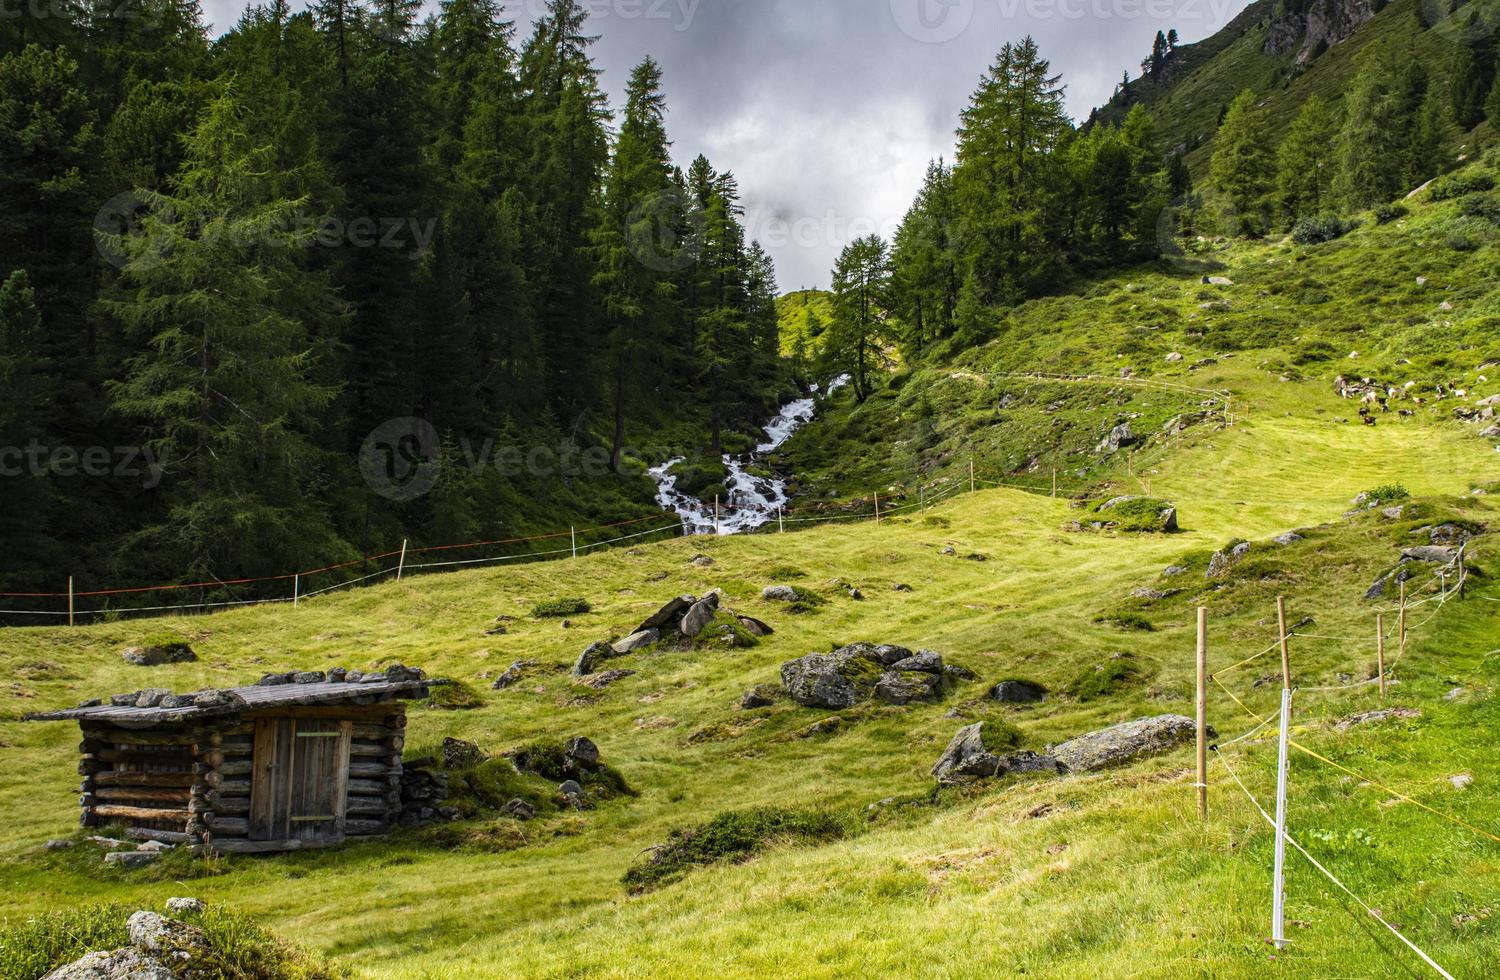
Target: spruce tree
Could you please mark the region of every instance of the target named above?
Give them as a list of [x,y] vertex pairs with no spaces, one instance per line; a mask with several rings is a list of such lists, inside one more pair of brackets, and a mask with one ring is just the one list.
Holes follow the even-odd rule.
[[607,323],[606,343],[612,394],[613,432],[611,442],[611,468],[620,471],[625,433],[625,415],[639,358],[653,346],[650,330],[664,316],[666,274],[673,270],[676,244],[664,233],[663,222],[671,213],[671,171],[660,66],[649,57],[633,70],[628,86],[624,118],[609,170],[600,220],[592,235],[597,270],[595,278]]
[[833,298],[834,318],[825,334],[823,356],[827,368],[849,374],[856,400],[862,403],[873,393],[875,372],[885,363],[885,324],[889,273],[885,242],[873,235],[855,241],[843,249],[833,272]]
[[1218,197],[1221,214],[1231,228],[1241,234],[1257,236],[1268,231],[1268,199],[1275,182],[1275,159],[1268,145],[1267,122],[1256,104],[1257,98],[1254,92],[1246,89],[1232,102],[1216,135],[1210,169],[1211,184]]
[[1464,43],[1458,47],[1452,72],[1451,97],[1454,119],[1466,130],[1478,125],[1485,116],[1485,102],[1490,89],[1488,82],[1490,75],[1486,70],[1485,60],[1480,50]]
[[[163,520],[137,531],[130,539],[130,560],[147,575],[201,579],[232,568],[251,574],[274,574],[289,560],[313,562],[343,552],[315,491],[323,464],[309,437],[335,393],[314,381],[315,371],[306,323],[318,319],[336,320],[342,308],[320,276],[301,267],[310,230],[297,229],[295,201],[276,198],[264,141],[241,126],[242,109],[230,95],[221,95],[207,106],[186,145],[186,161],[173,196],[148,195],[154,206],[137,231],[113,243],[127,259],[122,273],[129,290],[105,306],[141,347],[110,391],[115,411],[141,424],[141,435],[164,463]],[[224,270],[255,270],[227,276]]]
[[1500,128],[1500,71],[1497,71],[1495,81],[1485,103],[1485,113],[1487,118],[1495,128]]

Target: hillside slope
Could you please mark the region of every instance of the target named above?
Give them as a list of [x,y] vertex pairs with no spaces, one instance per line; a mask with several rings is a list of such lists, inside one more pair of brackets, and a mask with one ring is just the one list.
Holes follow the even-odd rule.
[[[1195,175],[1206,174],[1211,144],[1223,111],[1243,89],[1250,89],[1262,97],[1275,141],[1279,141],[1308,97],[1317,93],[1337,107],[1349,89],[1364,51],[1391,43],[1410,53],[1444,92],[1450,83],[1457,45],[1466,38],[1493,31],[1500,9],[1492,0],[1476,0],[1449,10],[1428,0],[1398,0],[1384,5],[1357,0],[1319,0],[1315,3],[1280,3],[1258,0],[1215,35],[1199,43],[1180,46],[1160,73],[1135,80],[1127,93],[1119,94],[1098,112],[1099,120],[1119,122],[1134,103],[1151,107],[1167,148],[1183,154]],[[1326,46],[1308,38],[1306,8],[1318,8],[1313,31],[1340,39]]]
[[[1500,250],[1500,195],[1482,188],[1500,183],[1500,157],[1492,152],[1484,163],[1470,166],[1409,200],[1383,224],[1371,213],[1355,216],[1361,226],[1332,242],[1181,240],[1178,254],[1077,284],[1071,291],[991,313],[988,342],[954,351],[940,350],[900,373],[861,405],[845,390],[783,448],[779,464],[794,474],[799,508],[843,509],[872,492],[913,496],[966,480],[971,459],[989,478],[1050,491],[1054,468],[1063,492],[1082,491],[1103,483],[1127,484],[1173,450],[1183,431],[1222,424],[1226,397],[1233,412],[1299,413],[1330,428],[1360,424],[1360,399],[1339,397],[1338,378],[1398,391],[1372,419],[1379,425],[1397,423],[1406,412],[1478,433],[1489,424],[1457,423],[1456,416],[1478,417],[1477,403],[1499,389],[1500,285],[1494,274]],[[1123,422],[1141,441],[1123,452],[1100,452],[1100,443]],[[1117,380],[1112,386],[1056,380],[1081,376]]]
[[[1012,723],[1030,748],[1133,717],[1192,711],[1192,606],[1210,603],[1215,670],[1268,647],[1276,593],[1321,637],[1295,640],[1295,670],[1311,689],[1369,668],[1375,609],[1360,598],[1419,526],[1441,519],[1494,527],[1500,514],[1470,487],[1497,474],[1493,450],[1459,430],[1418,417],[1369,429],[1250,406],[1232,429],[1195,431],[1156,464],[1152,490],[1177,502],[1185,531],[1178,535],[1070,534],[1070,502],[1005,489],[960,496],[928,512],[769,537],[682,540],[566,561],[417,579],[324,598],[296,610],[256,608],[202,618],[7,632],[0,662],[13,681],[0,736],[0,880],[6,916],[86,901],[154,902],[184,890],[232,905],[359,971],[379,976],[678,976],[792,972],[800,975],[1034,973],[1061,976],[1159,974],[1168,963],[1227,978],[1263,975],[1270,835],[1236,788],[1215,768],[1208,830],[1196,830],[1188,751],[1113,772],[1066,778],[1036,777],[935,794],[927,770],[960,725]],[[81,849],[53,856],[39,847],[74,824],[74,729],[17,722],[22,711],[149,684],[180,689],[245,682],[265,670],[416,663],[474,686],[477,709],[413,712],[408,758],[456,735],[496,752],[536,739],[588,734],[639,794],[523,824],[490,810],[472,821],[339,851],[103,873]],[[1421,720],[1338,735],[1330,721],[1379,706],[1370,686],[1299,695],[1299,740],[1430,805],[1487,828],[1500,797],[1500,766],[1486,748],[1500,733],[1492,692],[1500,552],[1491,534],[1474,542],[1472,596],[1416,628],[1390,703],[1421,709]],[[1315,853],[1457,975],[1478,975],[1496,953],[1494,844],[1377,791],[1357,789],[1339,772],[1298,759],[1292,825]],[[939,704],[830,712],[785,703],[745,712],[735,706],[746,688],[775,680],[781,662],[859,638],[931,648],[980,675]],[[853,836],[815,848],[776,847],[745,864],[696,870],[680,883],[631,897],[620,876],[672,830],[757,805],[826,808],[846,815]],[[625,632],[669,596],[714,588],[779,631],[755,648],[645,653],[611,664],[636,672],[600,693],[576,685],[564,672],[587,642]],[[1290,909],[1298,940],[1281,965],[1292,976],[1385,974],[1406,961],[1378,927],[1351,915],[1305,865],[1294,865]],[[178,631],[201,653],[201,662],[146,671],[122,664],[118,651],[147,632]],[[1422,498],[1402,518],[1342,516],[1356,492],[1398,481]],[[1031,678],[1056,692],[1044,706],[1015,709],[984,699],[988,686],[1007,677]],[[1092,697],[1065,692],[1122,652],[1142,668],[1136,680]],[[1252,558],[1219,584],[1203,579],[1208,553],[1234,537],[1255,541]],[[759,598],[762,586],[786,581],[820,592],[828,604],[801,616]],[[1237,751],[1232,764],[1265,800],[1271,755],[1263,739]],[[594,606],[566,627],[528,614],[535,602],[577,594]],[[1253,712],[1269,711],[1276,694],[1250,682],[1275,668],[1261,665],[1226,679]],[[1256,724],[1216,690],[1209,718],[1227,738]],[[523,659],[541,664],[521,685],[492,693],[488,681]],[[1283,552],[1265,539],[1296,526],[1308,539]],[[860,585],[867,599],[851,602],[829,583],[836,577]],[[1168,564],[1189,568],[1181,587],[1161,576]],[[1411,585],[1416,596],[1437,581],[1425,570]],[[1289,389],[1318,399],[1322,386],[1291,383]],[[485,636],[498,616],[507,617],[507,635]],[[1474,777],[1461,793],[1447,782],[1458,773]]]

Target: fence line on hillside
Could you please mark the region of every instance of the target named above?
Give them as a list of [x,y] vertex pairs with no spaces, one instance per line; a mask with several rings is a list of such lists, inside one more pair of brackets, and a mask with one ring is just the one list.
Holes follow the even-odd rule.
[[[678,516],[663,512],[636,519],[535,535],[457,544],[409,547],[407,541],[398,549],[309,570],[260,577],[115,588],[77,589],[71,576],[65,592],[0,592],[0,600],[54,600],[65,608],[49,609],[23,608],[0,609],[0,617],[29,617],[44,620],[64,620],[69,624],[120,616],[204,612],[256,605],[291,604],[298,607],[304,602],[369,583],[412,574],[545,560],[570,560],[598,550],[660,534],[681,533],[695,527]],[[875,492],[839,504],[841,512],[798,516],[781,509],[761,529],[771,533],[851,521],[879,521],[928,509],[983,486],[1009,487],[1043,494],[1048,488],[1019,482],[981,480],[971,461],[967,479],[951,478],[930,494],[928,485],[918,486],[916,501],[907,492],[895,498]],[[113,598],[197,590],[205,592],[278,584],[290,587],[290,594],[239,598],[202,598],[198,601],[137,606],[108,606]],[[568,539],[568,546],[463,560],[415,561],[411,558],[446,555],[466,550],[555,542]],[[309,578],[373,565],[378,566],[372,572],[315,589],[306,589]],[[666,519],[664,525],[595,541],[580,540],[592,534],[625,529]],[[102,598],[106,604],[93,608],[81,608],[79,601]],[[1054,470],[1051,493],[1062,492]],[[901,500],[892,507],[884,501]]]
[[[1298,632],[1285,624],[1285,599],[1278,599],[1277,639],[1264,650],[1213,672],[1207,670],[1207,608],[1200,608],[1198,663],[1198,777],[1195,783],[1201,819],[1208,822],[1208,756],[1209,750],[1260,815],[1272,826],[1277,842],[1277,862],[1273,879],[1272,941],[1280,948],[1286,945],[1282,920],[1284,889],[1281,877],[1281,846],[1289,845],[1440,976],[1452,980],[1451,974],[1320,862],[1287,830],[1285,800],[1289,771],[1287,750],[1356,780],[1368,787],[1415,806],[1418,810],[1491,842],[1500,843],[1500,835],[1421,801],[1381,781],[1363,774],[1298,741],[1293,735],[1290,710],[1295,694],[1303,692],[1345,692],[1380,685],[1380,700],[1387,699],[1387,684],[1411,647],[1411,635],[1431,624],[1451,601],[1467,598],[1467,547],[1463,547],[1451,564],[1438,572],[1433,582],[1409,595],[1404,580],[1398,604],[1375,610],[1376,677],[1365,681],[1318,687],[1294,687],[1291,672],[1290,643],[1296,639],[1355,644],[1364,648],[1370,639]],[[1243,782],[1230,764],[1227,750],[1238,746],[1247,749],[1264,740],[1263,734],[1274,725],[1281,748],[1277,766],[1278,798],[1277,817],[1273,817]],[[1222,679],[1279,650],[1282,654],[1280,679],[1284,690],[1282,712],[1262,715],[1253,710]],[[1209,680],[1256,724],[1242,735],[1210,746],[1206,721]],[[1409,622],[1410,611],[1432,603],[1432,612],[1418,623]],[[1387,665],[1383,656],[1388,640],[1399,645],[1397,658]],[[1475,596],[1486,601],[1500,601],[1491,597]],[[1415,598],[1432,589],[1434,594]]]

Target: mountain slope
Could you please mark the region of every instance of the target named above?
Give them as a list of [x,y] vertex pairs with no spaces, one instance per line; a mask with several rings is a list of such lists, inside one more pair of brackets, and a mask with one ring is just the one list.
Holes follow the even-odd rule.
[[[1132,104],[1151,107],[1167,148],[1184,154],[1194,174],[1206,174],[1212,139],[1224,109],[1246,88],[1260,95],[1272,126],[1272,138],[1279,141],[1308,97],[1317,93],[1337,107],[1349,89],[1363,52],[1390,43],[1413,55],[1427,71],[1434,84],[1448,88],[1458,43],[1476,30],[1468,27],[1468,18],[1479,17],[1479,34],[1490,31],[1500,15],[1500,5],[1490,0],[1475,0],[1448,14],[1427,0],[1397,0],[1383,7],[1360,0],[1320,0],[1315,4],[1274,4],[1269,0],[1258,0],[1211,39],[1181,47],[1170,56],[1159,80],[1150,75],[1132,82],[1129,93],[1119,94],[1098,113],[1100,119],[1119,123]],[[1352,33],[1324,48],[1318,42],[1328,30],[1315,19],[1313,47],[1308,50],[1307,15],[1297,9],[1314,6],[1329,21]],[[1423,28],[1421,16],[1434,26]]]

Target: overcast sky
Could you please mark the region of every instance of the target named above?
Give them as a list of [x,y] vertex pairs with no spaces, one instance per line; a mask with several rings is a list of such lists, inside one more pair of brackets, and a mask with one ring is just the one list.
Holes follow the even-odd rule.
[[[1002,44],[1032,34],[1067,86],[1068,110],[1078,120],[1109,97],[1125,69],[1135,77],[1157,31],[1175,27],[1185,43],[1214,34],[1247,5],[1249,0],[585,0],[598,41],[594,51],[613,104],[618,110],[630,68],[649,53],[663,65],[675,159],[685,166],[699,151],[738,177],[751,234],[771,251],[782,291],[827,285],[838,250],[852,238],[873,232],[889,237],[919,188],[928,160],[952,154],[958,114]],[[218,33],[232,26],[245,4],[239,0],[205,0],[205,14]],[[544,0],[501,0],[508,14],[524,26],[544,8]]]

